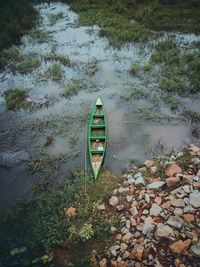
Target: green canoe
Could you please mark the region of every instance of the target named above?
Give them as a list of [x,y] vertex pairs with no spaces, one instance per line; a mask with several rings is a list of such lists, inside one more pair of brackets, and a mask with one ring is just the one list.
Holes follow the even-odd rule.
[[89,123],[88,136],[88,145],[90,160],[92,167],[95,179],[97,178],[102,164],[104,159],[106,149],[107,137],[107,130],[106,115],[104,107],[102,101],[100,97],[98,97],[94,106],[90,119]]

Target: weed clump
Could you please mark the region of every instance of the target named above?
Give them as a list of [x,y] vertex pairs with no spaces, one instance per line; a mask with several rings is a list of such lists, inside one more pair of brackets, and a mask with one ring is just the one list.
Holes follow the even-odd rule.
[[74,95],[79,94],[77,93],[85,87],[85,84],[80,80],[76,80],[74,81],[70,84],[67,87],[62,94],[62,96],[66,97],[67,98],[68,98]]
[[147,93],[139,87],[138,86],[134,86],[130,93],[128,93],[121,95],[121,98],[127,101],[133,100],[137,100],[146,96],[147,96]]
[[10,89],[5,92],[4,95],[6,103],[8,109],[14,110],[18,109],[23,106],[23,102],[26,96],[26,90],[21,88],[16,88],[14,89]]

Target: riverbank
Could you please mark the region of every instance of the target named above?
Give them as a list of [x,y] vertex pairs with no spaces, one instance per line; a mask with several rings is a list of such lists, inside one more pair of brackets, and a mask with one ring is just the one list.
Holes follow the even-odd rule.
[[[180,152],[174,151],[167,155],[160,155],[139,165],[132,165],[124,172],[123,176],[116,177],[109,171],[102,171],[97,181],[93,181],[89,172],[85,172],[79,169],[74,169],[70,180],[63,179],[55,185],[39,184],[32,188],[34,196],[27,201],[23,201],[1,219],[1,228],[0,261],[6,266],[22,266],[56,266],[91,266],[95,267],[120,266],[191,266],[198,267],[197,263],[200,256],[199,243],[200,163],[200,148],[191,145]],[[82,256],[77,259],[77,253]]]

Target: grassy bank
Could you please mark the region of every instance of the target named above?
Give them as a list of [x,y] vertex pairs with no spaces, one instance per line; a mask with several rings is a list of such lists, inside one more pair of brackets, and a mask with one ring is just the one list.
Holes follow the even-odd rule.
[[1,5],[0,12],[0,50],[11,45],[11,44],[19,42],[22,35],[33,27],[38,17],[38,13],[28,1],[24,0],[14,1],[16,0],[0,0],[0,7]]
[[[111,227],[116,223],[114,218],[109,213],[109,216],[97,209],[98,205],[106,201],[109,197],[117,183],[117,179],[109,172],[102,173],[98,180],[94,182],[90,173],[86,173],[86,177],[83,170],[78,169],[74,169],[71,174],[71,180],[64,178],[58,181],[56,185],[52,186],[46,180],[32,187],[34,197],[17,205],[15,209],[9,212],[1,218],[0,223],[1,242],[0,247],[0,261],[6,266],[52,266],[53,260],[61,261],[60,253],[62,246],[62,255],[70,255],[68,261],[75,262],[75,266],[81,266],[82,262],[86,266],[91,266],[87,258],[92,250],[98,242],[99,247],[104,248],[111,238],[109,231]],[[71,217],[67,215],[67,210],[71,207],[76,208],[75,215]],[[77,261],[77,250],[84,255],[81,259]]]

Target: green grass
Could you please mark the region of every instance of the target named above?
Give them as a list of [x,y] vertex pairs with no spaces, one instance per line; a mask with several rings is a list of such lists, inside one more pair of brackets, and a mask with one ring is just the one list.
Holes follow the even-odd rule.
[[76,80],[74,81],[66,87],[66,88],[62,94],[62,96],[66,97],[67,98],[68,98],[74,95],[78,94],[79,91],[85,88],[85,84],[80,80]]
[[6,103],[8,109],[14,110],[18,109],[23,106],[23,102],[25,98],[26,94],[26,90],[22,88],[17,88],[13,89],[8,89],[4,94],[5,99]]
[[140,107],[142,108],[138,108],[135,113],[136,113],[137,117],[140,119],[142,119],[146,121],[160,121],[164,119],[170,120],[168,119],[171,119],[167,116],[165,116],[161,114],[159,114],[158,110],[154,109],[151,107]]
[[45,61],[58,61],[65,66],[70,66],[71,64],[70,58],[67,56],[61,54],[57,54],[54,53],[50,54],[46,54],[44,57]]
[[[71,171],[73,179],[70,180],[65,177],[52,186],[44,181],[46,185],[42,184],[35,188],[32,199],[25,200],[14,209],[1,217],[0,222],[1,237],[0,250],[0,261],[6,266],[11,266],[15,263],[18,266],[31,266],[32,261],[37,264],[32,266],[42,266],[43,260],[53,262],[51,255],[53,250],[63,246],[63,244],[68,247],[67,251],[72,261],[77,262],[77,250],[79,251],[83,262],[86,257],[90,254],[94,246],[98,242],[102,242],[102,247],[104,247],[106,241],[113,239],[109,232],[109,228],[116,222],[111,218],[107,218],[95,208],[101,203],[107,201],[117,184],[117,180],[110,172],[106,172],[101,175],[97,181],[93,180],[90,173],[77,169]],[[74,207],[77,211],[77,215],[73,218],[69,218],[64,214],[69,207]]]

